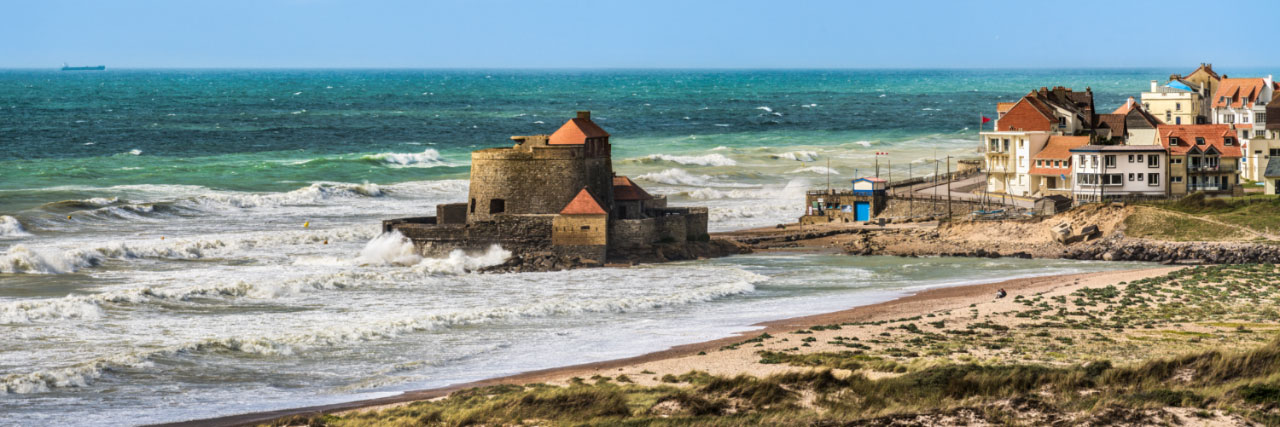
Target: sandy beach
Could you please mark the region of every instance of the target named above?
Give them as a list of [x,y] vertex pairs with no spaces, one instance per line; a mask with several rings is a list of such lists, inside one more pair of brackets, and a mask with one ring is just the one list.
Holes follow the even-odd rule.
[[[1019,295],[1062,296],[1087,287],[1100,287],[1168,274],[1184,267],[1159,267],[1117,271],[1025,278],[990,283],[930,289],[894,300],[820,315],[780,319],[759,324],[759,330],[730,337],[672,348],[635,357],[528,372],[516,375],[432,389],[413,391],[385,398],[313,407],[282,410],[168,424],[178,426],[250,425],[289,416],[385,409],[413,402],[440,398],[459,390],[491,385],[541,383],[565,385],[589,378],[624,377],[639,385],[655,385],[663,383],[664,376],[684,374],[693,371],[729,376],[743,374],[762,377],[787,371],[809,369],[783,364],[758,364],[760,351],[781,351],[795,347],[800,354],[835,351],[845,348],[831,343],[844,340],[873,341],[890,326],[870,323],[928,316],[929,321],[957,325],[1016,309]],[[782,338],[744,345],[742,341],[763,335]],[[1005,289],[1009,294],[1007,298],[995,299],[998,289]],[[859,325],[825,329],[820,325]],[[1007,327],[1014,322],[1002,321]]]

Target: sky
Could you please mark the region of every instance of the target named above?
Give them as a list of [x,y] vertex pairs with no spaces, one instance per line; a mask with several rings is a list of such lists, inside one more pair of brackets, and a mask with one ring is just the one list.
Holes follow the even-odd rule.
[[[1047,1],[789,0],[685,1],[651,0],[616,1],[288,0],[147,1],[137,0],[0,0],[0,68],[48,68],[62,65],[107,65],[112,68],[1063,68],[1186,67],[1209,61],[1217,68],[1273,66],[1280,60],[1271,51],[1258,51],[1259,41],[1270,40],[1273,30],[1263,17],[1274,15],[1266,1],[1231,1],[1231,11],[1257,10],[1257,19],[1233,14],[1213,19],[1214,5],[1200,1]],[[1217,32],[1206,22],[1220,22]]]

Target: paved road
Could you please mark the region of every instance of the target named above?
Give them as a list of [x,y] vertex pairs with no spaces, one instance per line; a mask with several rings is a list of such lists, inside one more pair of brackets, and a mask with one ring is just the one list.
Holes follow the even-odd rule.
[[[986,174],[979,174],[950,183],[952,200],[982,201],[984,196],[980,193],[973,193],[972,189],[981,189],[986,180]],[[916,197],[934,197],[943,198],[947,197],[947,185],[944,181],[937,184],[931,183],[925,183],[912,186],[910,190],[903,188],[895,189],[893,194],[897,196],[907,196],[910,191],[914,191]],[[1003,196],[1003,200],[1010,202],[1017,207],[1032,208],[1034,204],[1033,200],[1029,198]],[[997,194],[987,194],[988,199],[1000,203],[1003,195]],[[970,191],[960,191],[963,189],[970,189]]]

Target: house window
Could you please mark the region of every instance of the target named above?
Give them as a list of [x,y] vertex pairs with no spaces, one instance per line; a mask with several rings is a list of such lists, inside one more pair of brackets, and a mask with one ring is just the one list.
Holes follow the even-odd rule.
[[1135,174],[1133,173],[1128,173],[1128,180],[1130,181],[1134,181],[1135,179]]
[[1171,122],[1172,120],[1172,115],[1170,111],[1166,111],[1166,118],[1165,122]]
[[1180,103],[1175,103],[1175,110],[1180,111],[1181,111],[1181,103],[1179,102]]
[[1171,176],[1171,183],[1180,183],[1183,181],[1183,177],[1181,176]]
[[1159,156],[1155,154],[1147,155],[1147,161],[1149,168],[1155,168],[1159,167]]
[[1227,137],[1225,138],[1224,139],[1224,145],[1229,146],[1235,145],[1235,138]]
[[1123,185],[1124,178],[1123,174],[1104,174],[1104,185]]
[[1131,154],[1129,155],[1128,156],[1128,162],[1130,163],[1134,163],[1135,161],[1135,156]]
[[1105,155],[1104,158],[1105,163],[1105,167],[1109,168],[1113,168],[1116,167],[1116,156],[1114,155]]
[[1059,122],[1059,127],[1062,128],[1066,127],[1066,118],[1064,117],[1060,117],[1058,118]]
[[1273,148],[1269,150],[1269,155],[1272,156],[1280,156],[1280,148]]
[[1260,139],[1265,137],[1265,130],[1255,130],[1254,134],[1254,138],[1258,138]]
[[1148,186],[1159,186],[1160,180],[1159,173],[1147,173],[1147,178]]
[[1183,158],[1179,157],[1180,158],[1173,158],[1172,161],[1173,164],[1182,164],[1183,162]]
[[1241,119],[1241,123],[1250,123],[1250,118],[1251,114],[1249,113],[1244,113],[1240,115]]
[[492,214],[503,213],[505,210],[505,199],[491,199],[489,206],[489,213]]
[[1205,139],[1202,137],[1195,137],[1196,145],[1205,145]]
[[1019,139],[1019,148],[1025,148],[1026,144],[1026,140],[1024,139]]
[[1142,173],[1137,173],[1137,181],[1141,182],[1144,181],[1144,174]]

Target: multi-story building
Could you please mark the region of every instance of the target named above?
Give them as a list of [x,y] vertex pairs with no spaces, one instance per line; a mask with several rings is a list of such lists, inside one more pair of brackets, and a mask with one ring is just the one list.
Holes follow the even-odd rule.
[[[1207,119],[1211,113],[1210,96],[1216,93],[1222,78],[1226,76],[1219,76],[1212,68],[1211,64],[1205,63],[1201,63],[1197,69],[1186,75],[1173,74],[1169,78],[1170,83],[1178,81],[1191,88],[1196,88],[1198,87],[1203,89],[1201,110]],[[1208,121],[1201,123],[1194,123],[1197,124],[1209,123]]]
[[1167,194],[1168,186],[1165,180],[1168,154],[1164,147],[1153,145],[1086,145],[1070,149],[1075,177],[1072,188],[1073,196],[1077,201],[1098,201],[1136,196],[1162,196]]
[[1210,93],[1207,85],[1179,79],[1173,79],[1165,85],[1159,85],[1156,80],[1150,80],[1150,90],[1141,94],[1141,101],[1146,111],[1168,124],[1201,124],[1209,122],[1210,111],[1206,102]]
[[1031,174],[1031,158],[1042,150],[1051,135],[1079,135],[1091,133],[1094,127],[1094,107],[1091,89],[1087,88],[1084,92],[1076,92],[1064,87],[1047,88],[1043,87],[1036,91],[1030,92],[1015,103],[999,103],[994,131],[981,133],[985,154],[986,169],[988,173],[987,191],[1027,196],[1033,194]]
[[[1243,140],[1243,151],[1241,161],[1241,177],[1253,181],[1268,181],[1266,173],[1272,160],[1280,157],[1280,97],[1274,97],[1266,106],[1266,114],[1262,121],[1254,124],[1254,137]],[[1268,194],[1275,193],[1269,189]],[[1280,168],[1280,163],[1275,167]]]
[[1071,149],[1090,144],[1090,136],[1065,136],[1055,135],[1049,137],[1045,147],[1038,153],[1032,156],[1033,165],[1030,170],[1031,193],[1039,196],[1058,195],[1071,197],[1073,186],[1072,180],[1073,174]]
[[1240,139],[1249,139],[1257,136],[1261,137],[1265,129],[1255,129],[1255,123],[1265,123],[1266,111],[1266,106],[1272,99],[1275,88],[1271,75],[1264,78],[1223,78],[1217,90],[1211,100],[1212,104],[1213,123],[1231,125]]
[[1212,194],[1241,195],[1242,191],[1239,186],[1238,166],[1241,155],[1241,144],[1235,130],[1225,124],[1204,124],[1200,125],[1160,125],[1158,129],[1162,144],[1169,152],[1168,174],[1169,178],[1169,194],[1178,196],[1196,192],[1204,192]]

